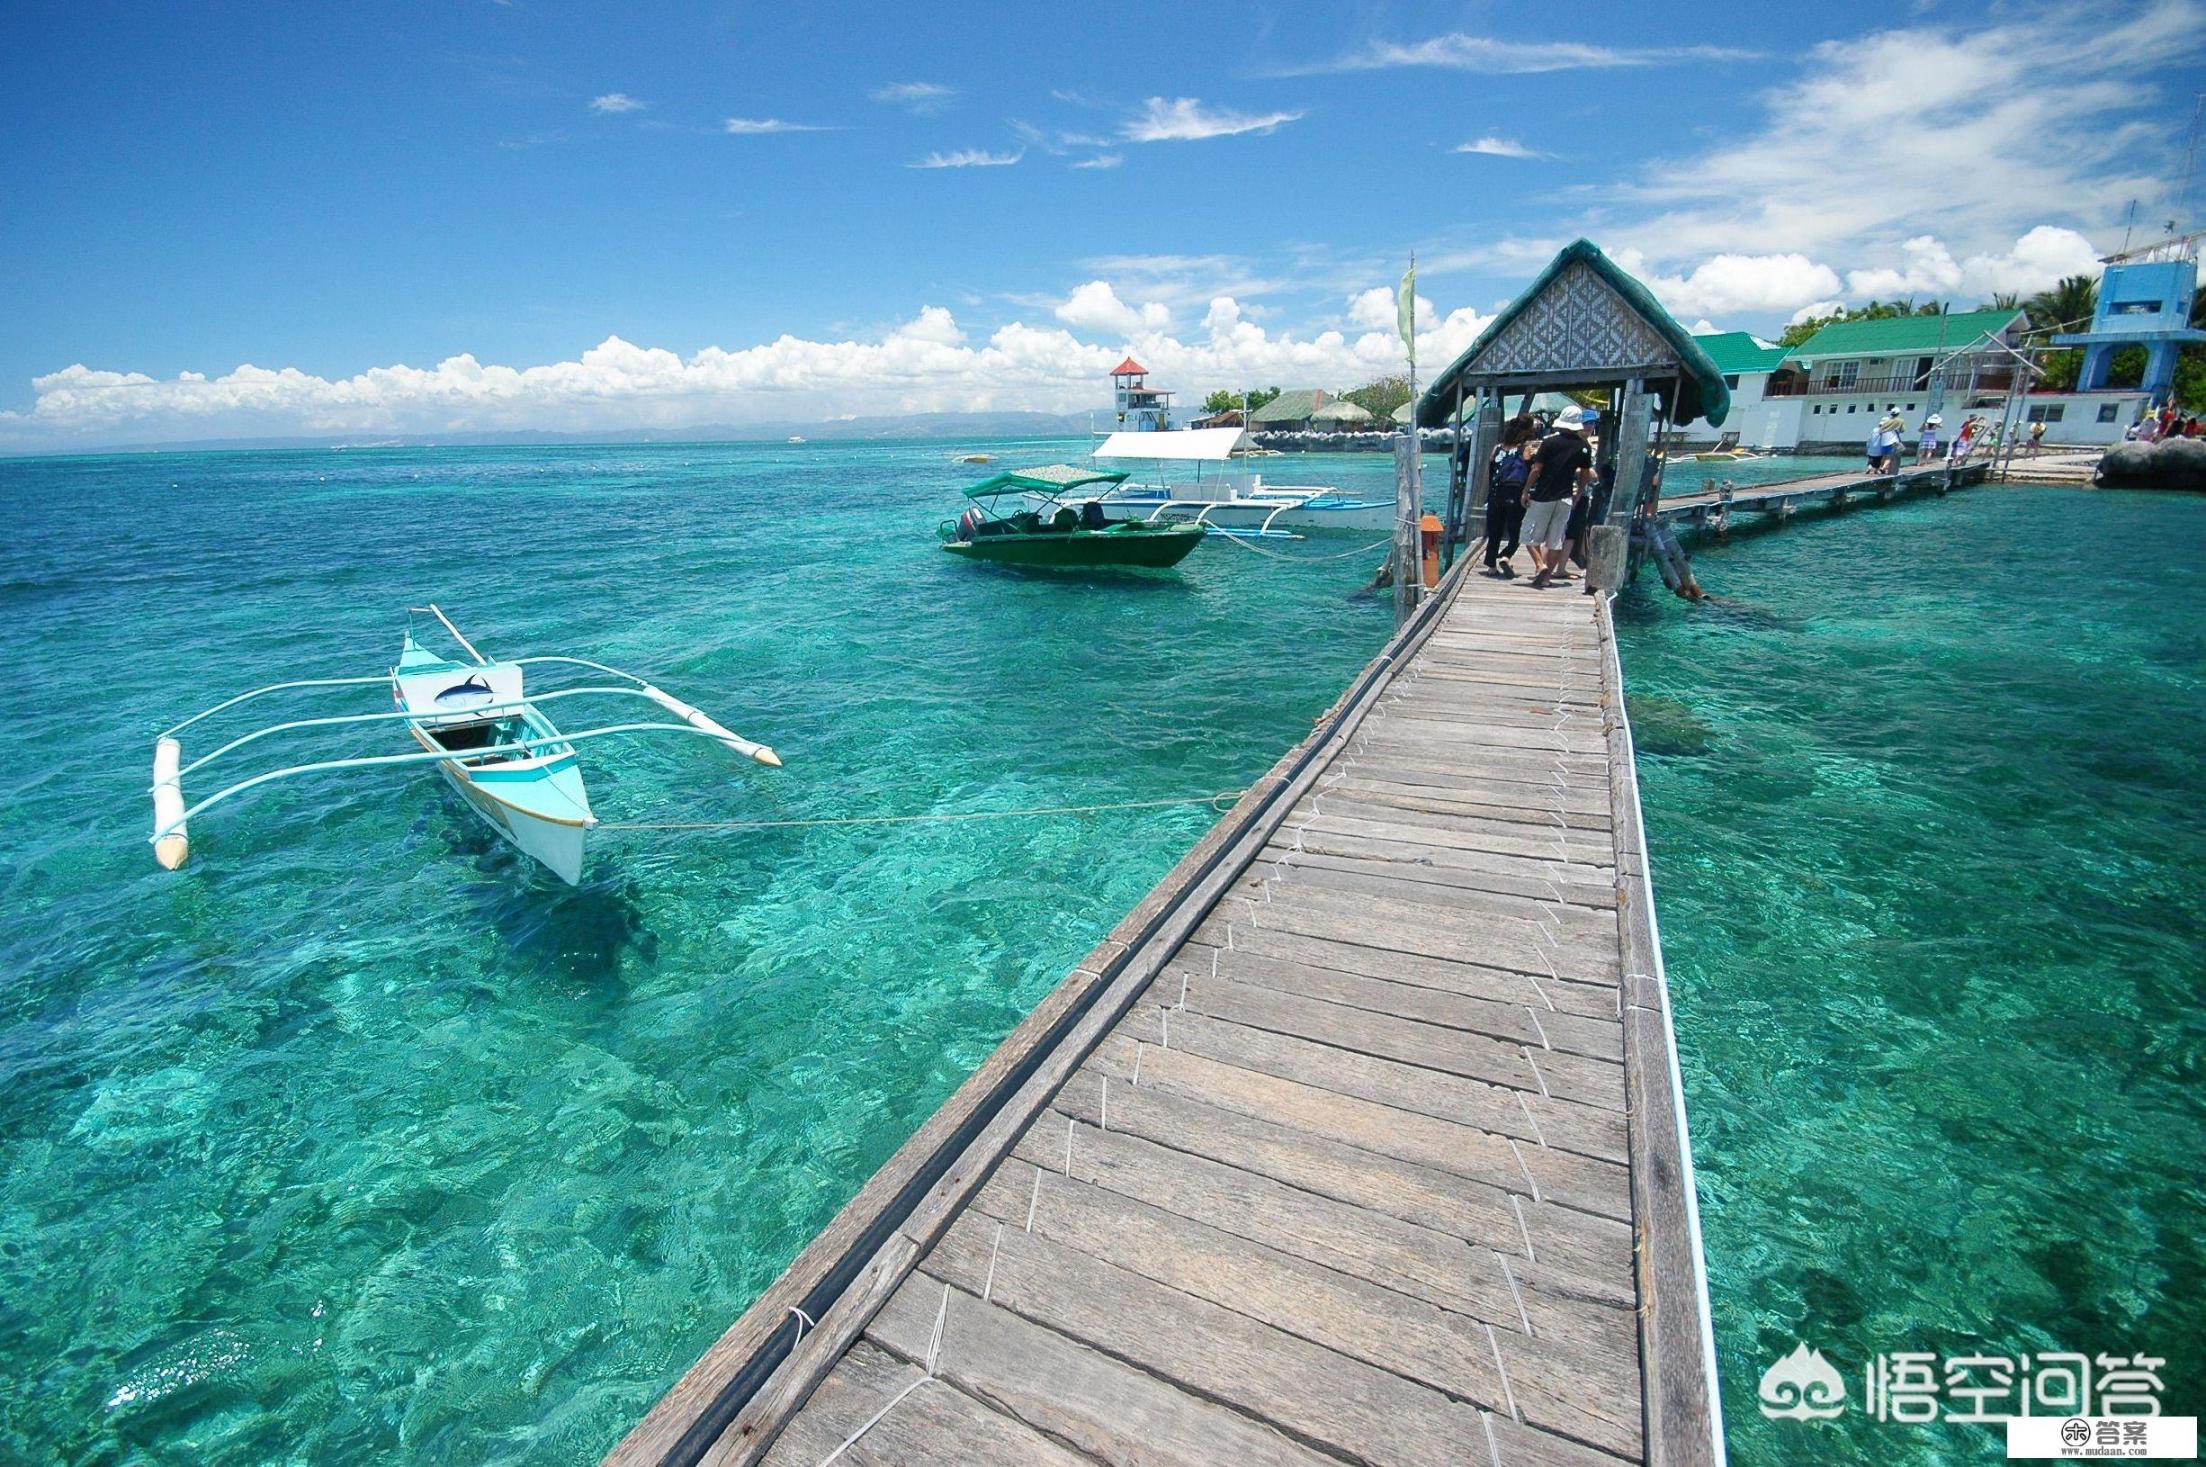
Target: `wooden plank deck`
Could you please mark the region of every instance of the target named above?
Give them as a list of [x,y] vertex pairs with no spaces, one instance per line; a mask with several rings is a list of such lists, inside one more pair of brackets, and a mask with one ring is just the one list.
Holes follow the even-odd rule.
[[617,1465],[866,1463],[1695,1464],[1722,1461],[1697,1231],[1619,671],[1604,598],[1456,575],[1395,638],[1312,737],[1282,760],[974,1076],[606,1460]]
[[[1773,516],[1782,523],[1801,505],[1820,503],[1839,509],[1859,497],[1887,502],[1905,493],[1925,491],[1942,495],[1950,489],[1984,482],[1990,474],[1990,463],[1981,459],[1949,469],[1943,464],[1904,467],[1895,475],[1876,475],[1859,469],[1768,483],[1736,485],[1727,501],[1720,484],[1689,493],[1662,497],[1655,512],[1658,518],[1677,527],[1726,528],[1731,514],[1751,512]],[[1720,467],[1712,469],[1720,480]]]

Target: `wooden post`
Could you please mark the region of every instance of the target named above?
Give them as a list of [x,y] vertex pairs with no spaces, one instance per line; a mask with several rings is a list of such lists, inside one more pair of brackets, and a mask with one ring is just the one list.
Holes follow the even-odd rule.
[[1482,524],[1491,489],[1492,459],[1500,437],[1502,401],[1499,392],[1482,389],[1475,409],[1467,470],[1466,519],[1457,529],[1465,544],[1473,537],[1472,524]]
[[1392,556],[1395,618],[1397,628],[1405,623],[1414,610],[1420,582],[1418,548],[1420,454],[1418,440],[1410,434],[1396,443],[1396,479],[1397,497]]
[[1627,383],[1620,397],[1615,428],[1615,492],[1609,508],[1608,522],[1629,525],[1648,497],[1653,461],[1650,453],[1648,404],[1640,379],[1634,378]]

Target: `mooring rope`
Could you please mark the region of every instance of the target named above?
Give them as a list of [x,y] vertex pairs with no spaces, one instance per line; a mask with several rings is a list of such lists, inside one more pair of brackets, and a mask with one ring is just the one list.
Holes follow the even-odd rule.
[[1356,549],[1323,556],[1312,556],[1268,550],[1243,537],[1229,534],[1222,534],[1213,538],[1223,538],[1250,551],[1273,559],[1297,563],[1320,564],[1367,554],[1392,544],[1391,537]]
[[693,831],[733,831],[874,825],[949,823],[981,820],[1093,814],[1125,810],[1207,805],[1221,813],[1244,792],[1232,790],[1203,795],[1085,805],[875,816],[774,820],[730,821],[600,822],[594,829],[604,831],[688,830]]

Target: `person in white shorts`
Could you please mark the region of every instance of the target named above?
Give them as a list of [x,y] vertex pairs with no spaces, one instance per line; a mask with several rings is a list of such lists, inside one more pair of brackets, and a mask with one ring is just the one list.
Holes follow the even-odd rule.
[[1586,441],[1583,409],[1575,405],[1566,408],[1555,421],[1554,430],[1541,442],[1530,459],[1527,482],[1528,500],[1520,541],[1530,551],[1539,569],[1531,584],[1536,589],[1544,589],[1563,567],[1565,542],[1574,501],[1584,493],[1591,476],[1591,455]]

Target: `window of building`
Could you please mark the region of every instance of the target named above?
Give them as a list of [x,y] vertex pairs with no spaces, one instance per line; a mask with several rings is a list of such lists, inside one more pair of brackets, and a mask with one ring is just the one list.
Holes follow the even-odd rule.
[[1821,415],[1822,411],[1822,405],[1818,404],[1812,406],[1812,413],[1815,415]]
[[1859,380],[1860,362],[1849,360],[1837,363],[1833,368],[1832,383],[1842,387],[1852,388]]
[[1738,389],[1740,380],[1739,374],[1725,374],[1723,378],[1726,387],[1734,391]]
[[2062,421],[2066,405],[2033,405],[2028,410],[2028,421],[2054,423]]
[[2098,411],[2097,422],[2103,424],[2118,421],[2120,404],[2111,402],[2101,404]]
[[1857,411],[1857,404],[1848,404],[1847,409],[1848,414],[1851,415]]

